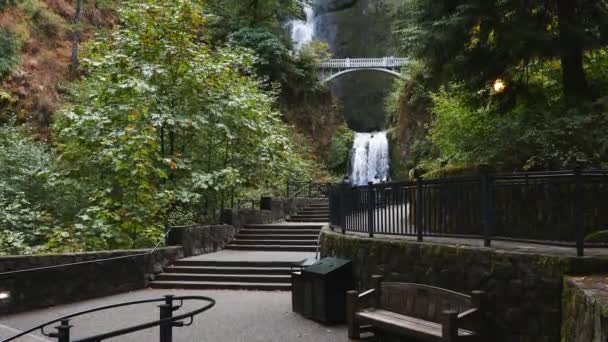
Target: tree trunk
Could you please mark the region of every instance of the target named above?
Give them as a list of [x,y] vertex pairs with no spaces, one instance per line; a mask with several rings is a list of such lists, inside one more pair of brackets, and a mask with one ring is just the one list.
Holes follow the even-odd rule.
[[558,16],[559,21],[560,49],[564,94],[568,103],[571,104],[577,100],[590,97],[589,88],[583,66],[584,38],[582,31],[580,20],[578,16],[577,5],[578,1],[574,0],[557,0]]
[[75,12],[73,21],[72,44],[72,49],[70,71],[70,75],[73,80],[78,77],[79,70],[78,49],[80,38],[80,20],[82,9],[82,0],[75,0]]

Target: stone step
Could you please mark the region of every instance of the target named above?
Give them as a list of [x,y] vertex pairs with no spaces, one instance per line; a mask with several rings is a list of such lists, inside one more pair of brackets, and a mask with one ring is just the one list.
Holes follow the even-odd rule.
[[291,229],[289,230],[298,229],[302,229],[306,230],[313,229],[318,230],[324,227],[322,223],[313,224],[315,223],[304,223],[302,224],[248,224],[243,227],[245,229]]
[[314,219],[321,220],[318,222],[323,222],[323,220],[328,219],[329,219],[329,216],[327,215],[305,215],[307,214],[302,215],[298,214],[298,215],[291,216],[290,219]]
[[238,238],[234,240],[233,239],[232,244],[239,245],[286,245],[284,246],[290,245],[313,246],[317,246],[318,242],[316,238],[309,240],[277,240],[243,239],[238,239]]
[[305,223],[310,222],[318,222],[316,223],[328,222],[329,220],[329,218],[322,219],[318,218],[301,218],[295,217],[287,220],[287,222],[301,222]]
[[313,210],[305,210],[297,213],[296,215],[329,215],[330,213],[329,211]]
[[291,283],[291,275],[264,275],[256,274],[252,275],[240,274],[207,274],[175,273],[163,273],[156,276],[156,281],[181,281],[204,282],[228,282],[251,283]]
[[300,235],[318,235],[322,229],[292,229],[286,228],[288,229],[267,228],[269,229],[243,229],[239,231],[239,234],[246,235],[253,235],[266,234],[275,235],[279,234]]
[[251,275],[255,274],[278,275],[291,275],[292,267],[241,267],[237,266],[233,267],[229,266],[172,266],[165,269],[164,273],[199,274],[246,274]]
[[260,245],[262,246],[254,245],[244,245],[230,244],[226,246],[226,249],[237,250],[243,250],[266,251],[288,251],[301,252],[316,252],[316,246],[291,245]]
[[283,268],[288,268],[295,264],[294,262],[288,261],[258,261],[238,260],[230,261],[208,260],[192,260],[182,259],[174,262],[174,266],[184,266],[207,267],[246,267]]
[[200,282],[178,281],[154,281],[150,283],[150,288],[161,289],[214,289],[237,290],[248,290],[271,291],[275,290],[280,291],[291,291],[291,284],[287,283],[252,283],[230,282]]
[[236,234],[236,240],[256,239],[265,240],[318,240],[318,232],[315,234],[300,234],[302,235],[294,234]]

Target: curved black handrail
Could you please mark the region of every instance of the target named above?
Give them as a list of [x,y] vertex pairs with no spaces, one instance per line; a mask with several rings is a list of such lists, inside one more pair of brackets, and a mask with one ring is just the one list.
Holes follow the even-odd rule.
[[[171,316],[154,321],[120,329],[75,341],[76,342],[92,342],[99,341],[158,326],[166,325],[177,326],[187,326],[191,325],[193,321],[193,317],[213,307],[216,303],[215,299],[204,296],[181,296],[177,297],[168,295],[162,298],[148,299],[121,303],[104,306],[86,310],[71,314],[49,321],[10,337],[0,342],[8,342],[27,335],[35,331],[40,330],[42,334],[48,337],[57,337],[52,334],[44,332],[44,328],[56,323],[63,322],[72,318],[92,313],[121,307],[158,302],[164,302],[168,304],[171,312],[180,309],[183,305],[183,300],[197,300],[209,302],[208,304],[198,309],[176,316]],[[181,305],[175,306],[172,305],[173,300],[179,300]],[[187,318],[191,319],[187,325],[182,322],[177,322]]]

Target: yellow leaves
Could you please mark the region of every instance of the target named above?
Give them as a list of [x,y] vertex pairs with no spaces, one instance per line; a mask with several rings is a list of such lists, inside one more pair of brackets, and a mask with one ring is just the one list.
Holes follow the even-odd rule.
[[546,31],[549,32],[551,32],[553,28],[552,24],[549,23],[546,27]]
[[478,46],[480,42],[481,24],[479,21],[472,29],[471,27],[470,33],[471,37],[468,46],[469,49],[473,49],[477,47]]

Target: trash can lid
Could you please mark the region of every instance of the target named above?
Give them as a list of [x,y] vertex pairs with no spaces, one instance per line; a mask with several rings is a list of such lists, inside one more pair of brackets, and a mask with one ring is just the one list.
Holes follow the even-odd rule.
[[307,272],[321,274],[325,274],[342,267],[351,263],[350,259],[346,259],[331,257],[327,257],[317,262],[312,265],[308,266],[303,269],[303,272]]

